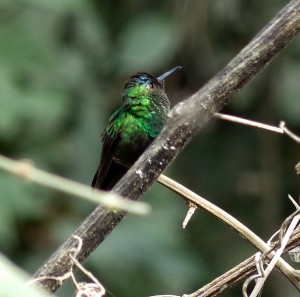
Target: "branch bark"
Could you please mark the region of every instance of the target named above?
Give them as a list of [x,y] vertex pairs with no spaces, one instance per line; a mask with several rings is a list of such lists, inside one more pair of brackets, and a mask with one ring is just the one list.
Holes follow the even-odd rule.
[[[293,0],[283,8],[243,50],[222,70],[203,87],[187,100],[176,105],[170,113],[164,129],[153,143],[115,187],[112,192],[129,199],[137,200],[152,184],[166,167],[183,149],[200,128],[204,126],[209,119],[226,105],[234,94],[239,90],[278,54],[300,30],[300,0]],[[89,255],[106,237],[122,219],[127,212],[121,211],[116,212],[99,207],[97,207],[92,213],[62,246],[57,250],[35,274],[34,278],[50,275],[62,275],[70,269],[69,250],[76,245],[73,235],[81,237],[83,241],[82,251],[78,256],[79,261],[84,261]],[[54,292],[61,284],[53,280],[36,282],[49,292]]]

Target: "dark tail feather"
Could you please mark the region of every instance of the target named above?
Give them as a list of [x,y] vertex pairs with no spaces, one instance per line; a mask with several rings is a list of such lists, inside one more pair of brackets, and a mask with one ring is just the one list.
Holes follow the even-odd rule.
[[92,183],[92,187],[95,188],[108,191],[112,189],[117,183],[126,173],[128,170],[128,168],[126,168],[113,161],[110,165],[108,170],[105,175],[101,174],[100,170],[100,166],[98,169],[93,179]]

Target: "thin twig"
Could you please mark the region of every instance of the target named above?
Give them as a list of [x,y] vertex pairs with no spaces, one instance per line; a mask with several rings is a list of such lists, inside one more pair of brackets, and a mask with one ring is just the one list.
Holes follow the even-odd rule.
[[296,210],[299,210],[300,208],[300,206],[299,205],[291,195],[288,195],[289,200],[291,201],[294,206],[295,206]]
[[143,215],[148,214],[150,210],[150,206],[143,202],[130,201],[108,192],[92,191],[90,187],[79,183],[47,172],[36,168],[34,166],[30,161],[26,160],[15,161],[0,154],[0,168],[15,175],[36,183],[68,194],[74,197],[78,197],[94,203],[100,204],[110,209],[125,210],[135,214]]
[[104,295],[105,293],[105,289],[104,287],[93,274],[86,269],[80,264],[76,258],[77,255],[80,251],[82,247],[82,239],[78,236],[76,236],[75,239],[77,239],[79,243],[78,252],[77,254],[73,256],[73,255],[70,254],[70,256],[72,260],[80,270],[94,282],[101,290],[101,293],[102,291]]
[[276,264],[281,258],[280,258],[285,248],[292,233],[296,227],[299,221],[300,217],[300,215],[297,215],[293,220],[290,225],[281,242],[281,245],[274,255],[271,261],[267,267],[264,271],[264,275],[263,278],[259,278],[253,291],[250,297],[254,297],[257,296],[263,285],[266,279],[275,266]]
[[[194,292],[190,294],[185,294],[181,297],[213,297],[221,294],[222,292],[238,283],[240,281],[251,275],[253,272],[257,271],[256,266],[255,255],[254,255],[244,261],[233,268],[227,271],[222,275],[216,278],[211,282]],[[284,251],[284,253],[298,245],[300,240],[300,229],[296,229],[293,233],[289,241],[287,246]],[[294,278],[300,282],[300,276],[298,272],[294,270]],[[274,248],[278,246],[280,242],[276,241],[272,246]]]
[[264,273],[264,270],[260,260],[261,260],[261,252],[259,252],[255,254],[254,258],[257,274],[252,275],[248,278],[245,281],[242,288],[243,297],[248,297],[247,290],[249,284],[254,280],[258,279],[259,277],[263,277]]
[[[257,235],[235,218],[217,206],[200,196],[173,180],[166,176],[162,175],[158,178],[158,182],[166,186],[185,198],[190,202],[199,207],[207,211],[216,217],[236,231],[243,237],[249,241],[256,248],[263,253],[269,250],[269,246],[260,238]],[[300,285],[299,281],[295,277],[293,272],[293,268],[285,261],[282,259],[278,259],[277,266],[282,273],[300,290]]]
[[274,126],[247,119],[246,119],[239,117],[226,114],[219,113],[215,113],[214,116],[216,118],[236,123],[254,127],[282,134],[285,134],[292,139],[298,143],[300,143],[300,137],[286,127],[286,123],[283,121],[280,122],[279,127]]
[[[259,253],[259,263],[261,264],[257,269],[259,274],[255,276],[256,282],[255,286],[250,296],[251,297],[256,297],[262,292],[262,288],[268,276],[275,266],[277,261],[279,260],[290,238],[292,233],[298,225],[300,219],[299,210],[297,208],[296,212],[289,216],[284,222],[281,226],[280,231],[275,233],[278,234],[279,232],[279,247],[276,247],[276,253],[274,250],[274,245],[268,251],[263,254]],[[243,287],[243,292],[244,296],[248,296],[246,291],[246,287],[245,283]],[[268,264],[265,270],[264,268],[264,262],[268,256]],[[270,256],[267,255],[271,255],[272,259],[270,261]],[[251,278],[252,281],[255,278],[251,277]],[[247,285],[250,283],[246,281]]]
[[197,208],[197,206],[190,202],[188,202],[188,210],[185,218],[182,224],[184,230],[185,228],[189,222],[191,218],[195,212],[195,211]]
[[[250,296],[251,297],[255,297],[262,294],[262,289],[263,285],[269,274],[282,254],[292,233],[296,227],[298,223],[300,218],[299,214],[300,210],[299,206],[289,194],[288,197],[294,205],[297,210],[287,218],[285,220],[282,224],[280,229],[272,235],[270,239],[267,241],[267,245],[270,247],[269,250],[263,253],[260,252],[256,254],[255,260],[257,264],[257,270],[258,274],[250,277],[244,282],[243,289],[243,296],[248,297],[247,288],[249,284],[252,280],[257,280],[254,288]],[[275,247],[272,242],[277,235],[279,239],[279,247],[276,247],[277,251],[274,251]],[[264,265],[267,260],[268,264],[266,269],[264,269]],[[290,250],[288,253],[290,254]],[[272,257],[272,259],[269,258]]]
[[255,121],[241,118],[241,117],[234,116],[220,113],[215,113],[214,116],[216,118],[241,124],[258,128],[267,130],[278,133],[282,134],[284,133],[283,129],[278,127],[265,124]]

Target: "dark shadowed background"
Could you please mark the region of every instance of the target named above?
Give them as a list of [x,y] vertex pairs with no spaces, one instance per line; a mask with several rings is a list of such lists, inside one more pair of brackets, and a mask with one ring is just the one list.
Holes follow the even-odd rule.
[[[176,65],[183,65],[184,69],[175,73],[166,80],[166,89],[172,106],[197,90],[233,58],[270,19],[287,3],[283,0],[262,0],[240,1],[236,0],[160,1],[14,0],[1,0],[0,5],[0,152],[15,159],[31,159],[37,167],[90,185],[99,162],[101,147],[101,135],[108,117],[120,103],[120,93],[124,83],[132,73],[143,71],[157,76]],[[185,203],[175,194],[155,184],[143,198],[153,206],[153,211],[149,217],[127,216],[86,262],[86,267],[116,296],[124,297],[190,293],[224,272],[256,251],[252,246],[215,218],[199,210],[184,231],[181,225],[187,209]],[[213,119],[206,126],[171,165],[166,174],[225,209],[266,240],[278,229],[281,223],[294,209],[287,196],[299,197],[299,177],[295,173],[294,166],[299,160],[299,145],[283,135]],[[33,273],[43,262],[72,232],[95,206],[18,179],[0,171],[0,250],[29,273]],[[300,134],[300,40],[297,36],[290,45],[260,74],[234,98],[224,112],[274,125],[283,119],[291,129]],[[295,290],[279,272],[273,272],[265,287],[267,296],[296,296]],[[71,296],[74,288],[70,283],[58,290],[58,296]],[[241,296],[241,286],[225,291],[222,296]],[[78,280],[86,279],[78,273]]]

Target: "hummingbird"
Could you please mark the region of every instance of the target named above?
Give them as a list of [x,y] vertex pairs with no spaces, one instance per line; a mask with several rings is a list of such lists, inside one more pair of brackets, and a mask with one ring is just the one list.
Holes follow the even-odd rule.
[[142,72],[134,74],[130,78],[125,84],[122,93],[122,98],[120,107],[115,111],[109,119],[104,132],[102,140],[102,151],[99,166],[92,182],[92,187],[95,188],[108,191],[112,189],[117,182],[125,175],[128,170],[156,137],[162,129],[170,107],[170,103],[165,91],[164,84],[164,79],[178,69],[183,68],[180,66],[176,66],[157,78],[147,73]]

